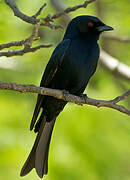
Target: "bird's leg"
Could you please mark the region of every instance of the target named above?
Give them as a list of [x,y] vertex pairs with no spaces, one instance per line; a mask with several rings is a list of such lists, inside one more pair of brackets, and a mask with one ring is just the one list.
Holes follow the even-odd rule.
[[63,90],[62,89],[63,94],[69,94],[69,91]]
[[86,104],[87,100],[87,96],[88,98],[87,94],[81,94],[80,96],[85,102]]
[[66,97],[69,93],[69,91],[63,90],[62,91],[64,99],[66,99]]

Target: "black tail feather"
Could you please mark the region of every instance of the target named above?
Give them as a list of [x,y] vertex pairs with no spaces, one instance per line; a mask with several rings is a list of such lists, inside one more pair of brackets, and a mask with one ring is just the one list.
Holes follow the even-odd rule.
[[51,122],[46,122],[45,126],[40,139],[36,150],[35,161],[35,168],[39,177],[43,177],[44,173],[47,174],[48,170],[47,171],[48,167],[48,160],[49,148],[51,137],[52,131],[54,126],[55,120],[54,118]]
[[40,126],[40,128],[37,135],[34,145],[23,167],[21,171],[20,176],[24,176],[28,174],[33,168],[35,168],[37,173],[40,178],[42,178],[44,174],[47,174],[48,170],[48,160],[49,148],[51,137],[51,136],[55,122],[55,118],[50,122],[46,122],[46,120],[45,116],[44,116]]

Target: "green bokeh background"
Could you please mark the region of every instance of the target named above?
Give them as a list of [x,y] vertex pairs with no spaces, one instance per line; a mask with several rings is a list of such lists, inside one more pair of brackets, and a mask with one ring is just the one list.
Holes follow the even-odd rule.
[[[43,178],[46,180],[118,180],[130,180],[130,119],[128,116],[111,109],[105,108],[96,109],[96,107],[88,106],[79,106],[69,103],[57,119],[51,143],[49,162],[49,174]],[[1,91],[0,92],[0,179],[9,180],[26,180],[39,179],[34,170],[28,175],[23,178],[19,176],[20,170],[30,151],[35,138],[35,134],[29,131],[29,126],[36,100],[36,94],[23,94],[11,91]],[[24,56],[12,57],[10,58],[0,57],[0,80],[3,81],[20,83],[25,84],[34,84],[39,85],[40,80],[46,64],[50,57],[54,49],[63,36],[64,30],[53,31],[46,27],[41,27],[40,30],[41,41],[34,43],[35,45],[39,43],[47,44],[54,43],[53,47],[46,49],[41,49],[34,53],[25,54]],[[114,76],[99,66],[98,67],[96,73],[91,80],[85,92],[91,97],[101,99],[111,99],[130,88],[130,83],[126,81]],[[105,23],[114,27],[116,30],[110,33],[116,35],[130,37],[130,11],[129,0],[120,1],[108,0],[101,0],[102,6],[103,16]],[[22,21],[13,15],[13,13],[9,7],[2,1],[0,1],[0,43],[6,43],[11,41],[24,39],[29,36],[33,26]],[[119,43],[112,41],[107,41],[108,51],[122,62],[130,66],[130,44]],[[44,1],[18,0],[17,3],[21,11],[31,16],[37,11]],[[95,3],[93,3],[85,9],[80,9],[70,14],[71,17],[83,14],[97,15]],[[42,13],[40,17],[45,17],[48,13],[53,14],[55,11],[49,0],[47,1],[47,6]],[[79,0],[66,0],[64,3],[66,7],[75,5],[84,2]],[[122,103],[126,106],[130,108],[130,98]],[[59,23],[58,19],[55,23]]]

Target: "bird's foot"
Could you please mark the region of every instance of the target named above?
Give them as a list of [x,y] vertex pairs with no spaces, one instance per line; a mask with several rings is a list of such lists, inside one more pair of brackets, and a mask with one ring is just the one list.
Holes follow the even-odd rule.
[[66,97],[69,93],[69,91],[63,90],[62,89],[62,93],[65,100],[66,98]]
[[69,94],[69,91],[63,90],[62,89],[63,94]]
[[88,98],[87,94],[81,94],[80,96],[85,102],[86,104],[87,100],[87,96]]

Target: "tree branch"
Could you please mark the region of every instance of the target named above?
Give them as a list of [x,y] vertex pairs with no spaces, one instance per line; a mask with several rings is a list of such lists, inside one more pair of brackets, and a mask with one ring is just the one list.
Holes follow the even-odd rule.
[[44,6],[45,8],[45,4],[43,5],[35,15],[31,16],[31,17],[24,14],[20,11],[16,4],[13,0],[5,0],[5,2],[13,11],[15,16],[19,17],[19,18],[28,23],[32,24],[36,24],[40,23],[41,27],[43,24],[43,26],[47,26],[51,28],[52,29],[62,28],[60,27],[62,26],[53,25],[49,22],[53,22],[56,19],[66,14],[76,10],[80,8],[86,8],[88,4],[92,3],[93,2],[97,0],[87,0],[82,4],[77,5],[72,7],[67,8],[63,11],[57,13],[51,16],[52,15],[48,15],[44,18],[37,19],[36,16],[37,18],[38,14],[39,16],[42,10]]
[[48,15],[44,18],[40,18],[44,21],[40,23],[40,25],[44,25],[49,27],[53,29],[55,29],[61,28],[61,26],[57,27],[56,25],[56,28],[55,28],[54,24],[52,27],[52,24],[49,23],[52,22],[56,19],[65,15],[76,10],[80,8],[85,8],[91,3],[97,0],[86,0],[86,2],[85,0],[83,4],[81,4],[71,7],[69,7],[64,10],[63,9],[59,12],[51,16],[52,15]]
[[[39,27],[43,25],[49,27],[53,29],[61,28],[61,26],[58,26],[50,23],[52,22],[56,19],[67,14],[80,8],[86,8],[88,4],[89,4],[96,0],[86,0],[83,4],[79,4],[79,5],[67,8],[64,10],[53,15],[48,15],[44,18],[37,19],[43,9],[46,5],[45,3],[38,11],[35,15],[31,16],[31,17],[24,14],[19,10],[17,6],[14,2],[13,0],[5,0],[6,4],[13,10],[14,14],[14,15],[18,17],[24,21],[32,24],[36,24],[34,28],[34,30],[31,36],[30,36],[24,40],[18,41],[14,41],[10,43],[0,45],[0,50],[14,46],[20,46],[24,45],[24,48],[20,50],[15,50],[4,52],[0,52],[0,56],[7,56],[7,57],[15,55],[23,55],[24,53],[36,51],[38,49],[45,47],[49,47],[52,45],[41,45],[31,48],[33,41],[39,39],[38,34]],[[126,98],[130,95],[130,90],[123,94],[123,95],[119,96],[112,100],[108,101],[94,99],[87,97],[85,100],[83,97],[79,97],[71,94],[66,93],[63,91],[41,87],[39,87],[32,85],[20,85],[20,84],[1,82],[0,80],[0,89],[11,90],[22,92],[30,92],[45,95],[53,96],[59,99],[64,99],[62,100],[73,102],[80,105],[85,104],[92,105],[98,107],[107,107],[115,109],[123,113],[130,115],[130,110],[129,110],[123,106],[116,104]],[[102,64],[105,66],[115,74],[118,74],[127,79],[130,80],[130,68],[120,63],[114,58],[109,55],[103,51],[101,51],[101,55],[100,59],[102,60]],[[129,41],[128,39],[126,40],[125,38],[125,41]],[[108,62],[112,62],[109,65]]]
[[15,16],[16,16],[22,20],[28,23],[35,24],[36,24],[40,21],[39,20],[32,16],[32,17],[26,15],[20,11],[16,4],[13,0],[5,0],[5,2],[13,11]]
[[100,55],[101,65],[111,72],[116,76],[123,78],[126,80],[130,80],[130,67],[122,63],[121,63],[115,58],[106,53],[105,51],[101,50]]
[[25,48],[18,50],[14,50],[4,51],[0,52],[0,56],[4,56],[8,57],[20,55],[20,56],[26,54],[24,53],[34,52],[42,48],[48,48],[52,46],[51,44],[49,45],[42,45],[36,46],[32,48],[28,47],[30,48]]
[[130,43],[130,38],[128,37],[122,37],[113,35],[109,35],[105,34],[104,36],[103,34],[103,38],[116,41],[119,42],[126,43]]
[[0,50],[4,49],[5,48],[9,48],[15,46],[22,46],[26,41],[26,39],[18,41],[13,41],[8,43],[2,44],[0,44]]
[[38,40],[41,38],[39,37],[38,36],[39,25],[38,24],[34,26],[34,29],[31,35],[27,38],[23,40],[17,41],[13,41],[9,43],[4,44],[0,44],[0,50],[7,48],[9,48],[15,46],[21,46],[26,44],[30,44],[31,47],[33,41]]
[[38,33],[40,25],[38,24],[37,23],[34,27],[32,34],[27,38],[23,40],[19,41],[14,41],[9,43],[3,44],[0,45],[0,50],[4,49],[5,48],[9,48],[15,46],[20,46],[24,45],[24,48],[23,49],[15,50],[4,51],[0,52],[0,57],[3,56],[9,57],[18,55],[22,55],[29,52],[33,52],[39,49],[43,48],[47,48],[52,46],[52,44],[48,45],[42,45],[36,46],[32,48],[31,48],[33,41],[39,40],[40,38],[39,36],[38,38]]
[[35,18],[39,16],[46,5],[46,3],[44,3],[38,11],[39,12],[35,12],[37,13],[31,17],[34,17]]
[[[53,5],[54,9],[55,7],[56,12],[59,12],[64,11],[65,7],[64,8],[64,3],[62,0],[62,4],[60,0],[50,0],[52,5]],[[66,15],[62,16],[61,21],[66,25],[71,19],[70,15],[68,14],[64,14]]]
[[63,11],[57,13],[50,18],[52,19],[56,19],[64,15],[76,10],[80,8],[85,8],[91,3],[95,1],[96,0],[87,0],[82,4],[80,4],[73,7],[69,7],[67,8]]
[[42,45],[36,46],[32,48],[31,48],[33,41],[41,39],[38,37],[38,33],[40,25],[41,26],[47,26],[51,28],[51,29],[55,29],[62,28],[62,26],[58,25],[51,24],[50,22],[53,22],[55,18],[56,19],[63,15],[76,10],[83,7],[86,8],[88,4],[96,0],[88,0],[86,1],[82,4],[72,7],[70,7],[60,12],[53,15],[54,16],[48,15],[44,18],[37,19],[37,18],[41,13],[41,12],[46,5],[46,3],[44,3],[42,7],[34,14],[36,15],[31,16],[31,17],[24,14],[20,11],[16,4],[13,0],[5,0],[5,3],[13,10],[14,14],[14,15],[18,17],[24,21],[35,25],[34,28],[33,33],[27,38],[23,40],[18,41],[14,41],[4,44],[0,44],[0,50],[7,48],[9,48],[15,46],[20,46],[24,45],[24,47],[23,49],[15,50],[4,51],[0,52],[0,57],[3,56],[9,57],[18,55],[22,55],[29,52],[33,52],[41,48],[45,48],[53,46],[51,44],[49,45]]
[[129,110],[123,106],[122,105],[118,105],[117,103],[125,99],[129,96],[130,96],[130,90],[120,96],[119,96],[112,100],[107,101],[103,100],[99,100],[90,98],[89,97],[85,98],[77,96],[67,93],[64,91],[53,89],[51,89],[43,87],[38,87],[34,85],[24,85],[13,83],[9,83],[0,81],[0,89],[3,90],[12,90],[24,93],[30,92],[32,93],[36,93],[44,95],[52,96],[56,98],[66,100],[64,101],[72,102],[76,104],[83,105],[81,104],[86,104],[98,107],[106,107],[114,109],[128,115],[130,115],[130,110]]

